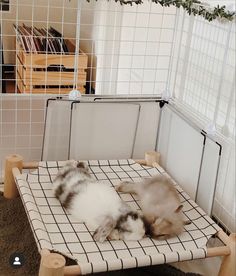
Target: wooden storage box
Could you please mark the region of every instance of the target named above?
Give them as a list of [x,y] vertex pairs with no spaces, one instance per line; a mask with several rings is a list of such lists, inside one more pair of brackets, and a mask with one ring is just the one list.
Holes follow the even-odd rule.
[[[75,59],[74,61],[75,45],[69,40],[65,40],[66,43],[69,50],[69,54],[60,54],[28,53],[23,50],[21,46],[17,42],[16,49],[17,60],[16,64],[17,84],[18,89],[22,93],[46,93],[61,94],[68,93],[72,90],[74,81],[74,67]],[[78,59],[78,71],[77,86],[79,90],[83,93],[85,93],[86,76],[86,72],[88,59],[87,55],[80,50],[80,53]]]

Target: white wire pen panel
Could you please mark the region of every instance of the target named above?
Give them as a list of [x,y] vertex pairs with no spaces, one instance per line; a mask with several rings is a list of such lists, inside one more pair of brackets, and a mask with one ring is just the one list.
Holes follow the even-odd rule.
[[132,158],[139,159],[144,157],[147,150],[147,149],[151,150],[155,150],[157,141],[158,129],[159,122],[161,110],[160,109],[159,102],[139,102],[139,103],[141,107],[138,126],[137,131],[134,150]]
[[[163,7],[150,1],[146,1],[141,5],[121,5],[112,0],[93,0],[89,3],[85,0],[10,0],[9,10],[0,11],[0,169],[2,171],[4,156],[13,152],[21,154],[28,160],[40,160],[42,146],[46,99],[55,94],[69,93],[74,88],[83,93],[94,93],[100,95],[160,95],[164,92],[171,95],[178,108],[201,123],[211,122],[226,137],[234,138],[235,132],[235,22],[207,21],[201,17],[190,16],[181,9]],[[231,152],[234,145],[231,141],[224,142],[222,156],[219,173],[218,188],[216,192],[215,213],[224,224],[228,225],[232,217],[232,199],[228,197],[234,193],[231,160],[235,160]]]
[[45,109],[46,103],[45,99],[36,95],[30,99],[24,96],[18,97],[14,94],[10,94],[8,95],[0,96],[0,182],[3,174],[3,169],[5,156],[13,153],[17,153],[25,157],[25,160],[29,161],[32,160],[40,160],[42,148],[44,124]]
[[219,145],[212,140],[207,137],[205,137],[204,142],[204,151],[202,157],[202,162],[201,164],[199,177],[197,194],[196,201],[199,205],[201,205],[204,210],[206,210],[207,213],[212,215],[213,205],[215,197],[215,193],[217,181],[219,164],[220,158],[220,153],[221,149]]
[[148,1],[144,1],[143,5],[120,5],[114,1],[107,2],[107,0],[101,1],[92,1],[88,4],[85,0],[82,6],[81,21],[80,44],[89,57],[89,81],[96,94],[161,94],[166,85],[168,73],[174,33],[173,29],[176,17],[176,9],[171,8],[167,9]]
[[[4,56],[1,62],[4,68],[1,79],[3,92],[7,91],[17,93],[53,93],[62,94],[67,93],[73,88],[79,89],[82,93],[111,94],[161,94],[166,85],[172,48],[174,32],[173,28],[176,20],[176,8],[164,8],[150,1],[146,1],[141,5],[132,6],[104,0],[87,2],[86,0],[32,0],[13,0],[10,4],[10,13],[0,13],[1,35]],[[11,75],[3,73],[11,69]]]
[[137,103],[122,103],[108,102],[104,103],[100,102],[90,103],[82,102],[73,104],[72,112],[69,155],[69,158],[74,159],[96,159],[97,156],[102,159],[109,158],[114,158],[115,155],[122,159],[127,158],[131,158],[133,155],[139,120],[141,106]]
[[231,22],[227,22],[217,21],[209,22],[200,17],[191,16],[181,11],[179,15],[175,29],[175,39],[174,43],[175,47],[172,58],[171,76],[169,86],[176,107],[195,121],[205,130],[214,135],[214,127],[219,131],[214,138],[222,145],[222,152],[220,157],[219,170],[213,210],[213,214],[224,226],[234,232],[236,225],[235,216],[235,170],[233,164],[235,164],[235,143],[234,139],[235,135],[235,55],[236,48],[235,43],[235,21]]
[[195,113],[195,116],[208,122],[211,122],[216,125],[219,131],[226,135],[233,137],[235,134],[235,48],[235,22],[221,22],[217,21],[209,22],[200,17],[196,17],[181,13],[176,28],[176,50],[174,54],[171,83],[171,90],[175,100],[183,110],[187,110],[187,112]]
[[[160,127],[158,146],[158,150],[161,154],[161,163],[163,167],[167,170],[170,175],[180,182],[184,190],[189,194],[192,199],[196,201],[198,185],[199,171],[200,166],[201,162],[204,138],[199,131],[195,129],[176,114],[170,109],[169,109],[168,105],[163,107],[161,118]],[[204,210],[208,212],[207,208]]]
[[49,99],[47,105],[46,117],[45,122],[44,137],[42,155],[42,160],[67,160],[68,158],[69,143],[70,137],[70,125],[71,101],[58,101],[55,99]]
[[[58,0],[49,1],[41,0],[37,1],[26,0],[24,1],[14,0],[10,2],[10,12],[0,13],[1,35],[1,39],[3,50],[3,58],[2,63],[3,71],[1,79],[1,88],[2,92],[15,93],[32,93],[36,94],[41,93],[56,93],[58,94],[67,93],[74,87],[81,89],[81,92],[85,92],[86,76],[85,70],[86,68],[87,55],[81,52],[78,56],[77,49],[77,41],[76,24],[81,11],[78,7],[78,1]],[[76,59],[80,59],[79,64]]]
[[[119,146],[115,146],[121,156],[131,156],[130,150],[133,146],[133,152],[132,157],[136,159],[142,159],[147,150],[155,150],[157,140],[158,126],[160,115],[160,109],[158,99],[150,99],[127,97],[114,97],[104,98],[90,96],[92,97],[83,97],[77,107],[85,105],[82,111],[75,110],[71,114],[71,108],[77,105],[66,99],[59,99],[53,98],[48,101],[46,113],[44,137],[42,155],[42,160],[65,160],[72,157],[68,156],[70,140],[74,141],[74,146],[71,144],[71,151],[73,158],[77,159],[81,158],[81,153],[85,159],[88,155],[92,158],[102,154],[103,158],[114,155],[114,145],[109,149],[106,140],[112,141],[112,143],[121,144],[125,151]],[[140,106],[137,129],[135,124],[130,124],[131,119],[134,115],[133,104]],[[99,135],[101,142],[98,141],[96,131],[93,127],[92,131],[88,127],[92,126],[88,124],[88,118],[91,118],[92,124],[97,126],[100,133]],[[124,124],[117,121],[123,121],[124,116],[128,117],[124,121],[128,120],[130,129],[124,133]],[[115,131],[112,131],[110,127],[103,127],[107,118],[114,125]],[[122,130],[124,135],[123,142],[117,136],[116,132],[122,135]],[[72,120],[76,129],[72,129],[70,134],[70,124]],[[134,133],[133,129],[135,129],[136,134],[134,143],[131,137]],[[104,114],[105,119],[99,121],[97,117],[102,115]],[[118,104],[119,109],[114,110],[115,105],[111,103]],[[96,143],[92,146],[90,142],[95,140]],[[101,143],[106,147],[101,149]],[[93,108],[89,108],[90,101]],[[82,125],[86,121],[86,128]],[[88,143],[88,137],[92,140]],[[132,108],[127,105],[128,101]],[[106,103],[101,106],[101,102]],[[124,108],[127,109],[124,114]],[[97,104],[98,108],[94,105]],[[112,111],[110,109],[111,105]]]
[[223,145],[223,149],[221,158],[221,162],[219,170],[218,182],[214,203],[213,213],[218,220],[223,225],[232,232],[236,232],[236,189],[235,185],[236,181],[235,176],[235,145],[230,142],[225,142]]
[[[39,38],[39,34],[35,35],[32,31],[32,27],[46,31],[51,27],[63,35],[63,39],[73,41],[76,37],[77,1],[69,2],[70,1],[52,0],[48,1],[42,0],[10,0],[8,11],[0,11],[0,69],[0,158],[0,179],[2,179],[5,156],[12,153],[17,153],[23,155],[28,161],[33,160],[40,160],[42,145],[46,99],[50,97],[49,92],[62,93],[64,88],[68,90],[74,85],[74,72],[63,71],[64,67],[60,70],[63,58],[70,56],[65,54],[59,49],[57,54],[49,52],[49,34],[44,35],[41,42],[46,41],[46,48],[36,53],[34,48],[33,39]],[[19,28],[25,32],[23,36],[27,44],[20,44],[22,38],[19,34]],[[70,80],[70,85],[63,83],[62,72],[67,76],[66,81]],[[74,67],[74,55],[69,61]],[[56,91],[51,91],[49,86],[53,86]],[[31,47],[28,50],[22,46]]]

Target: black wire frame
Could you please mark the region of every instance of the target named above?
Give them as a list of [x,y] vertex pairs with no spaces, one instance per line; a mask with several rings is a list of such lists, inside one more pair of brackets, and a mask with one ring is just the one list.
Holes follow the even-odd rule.
[[69,142],[68,155],[68,159],[70,159],[71,153],[71,139],[73,116],[73,107],[78,104],[84,104],[82,103],[91,104],[118,104],[116,103],[123,104],[134,104],[139,105],[138,115],[137,118],[135,128],[135,132],[132,147],[131,151],[131,155],[130,158],[134,157],[133,156],[134,149],[137,133],[138,126],[140,115],[141,105],[137,103],[132,102],[116,101],[109,101],[105,100],[107,101],[102,102],[104,101],[95,102],[97,101],[82,101],[84,102],[73,101],[71,104],[70,121],[70,127]]
[[[160,126],[162,118],[163,107],[166,103],[170,109],[187,123],[200,133],[203,137],[201,153],[201,159],[199,168],[197,184],[195,196],[195,202],[197,199],[202,171],[203,160],[205,155],[205,147],[206,139],[209,139],[215,143],[219,148],[218,156],[217,167],[214,186],[213,190],[212,201],[209,213],[210,216],[212,216],[213,207],[214,203],[215,195],[218,182],[219,175],[219,171],[221,160],[221,156],[223,148],[221,144],[214,140],[214,138],[208,135],[205,131],[200,128],[195,124],[187,117],[176,109],[171,103],[162,100],[158,97],[125,97],[127,96],[119,97],[100,97],[94,96],[91,101],[85,100],[79,100],[71,101],[70,115],[70,119],[69,121],[70,125],[69,130],[70,131],[69,135],[68,158],[70,160],[71,140],[72,124],[73,116],[72,117],[73,109],[73,105],[81,103],[110,103],[108,104],[117,103],[128,103],[149,102],[156,102],[160,107],[160,111],[156,135],[156,141],[155,150],[158,151],[158,145],[160,134],[161,136],[160,130]],[[45,118],[43,140],[42,149],[41,160],[43,160],[44,149],[46,126],[47,123],[48,107],[51,101],[69,101],[68,98],[58,97],[50,98],[47,100]],[[132,151],[132,155],[133,155],[139,120],[139,116],[138,115],[137,121],[133,144]],[[140,113],[141,105],[139,108],[139,115]]]
[[[48,108],[51,102],[53,102],[58,101],[56,102],[65,101],[70,102],[71,106],[70,118],[69,122],[70,126],[69,128],[70,130],[69,137],[68,158],[69,160],[70,156],[71,131],[72,123],[72,117],[73,106],[74,104],[85,103],[120,103],[125,104],[126,102],[132,104],[130,103],[134,103],[138,104],[140,102],[155,102],[160,105],[163,102],[160,97],[156,97],[150,96],[142,97],[134,96],[136,97],[120,96],[119,97],[113,96],[115,97],[107,96],[101,97],[93,96],[87,97],[87,94],[85,97],[85,100],[83,96],[80,100],[69,100],[68,97],[55,97],[47,99],[46,106],[45,118],[44,123],[44,128],[43,139],[41,156],[41,160],[44,160],[45,137],[46,134],[47,124]],[[139,116],[138,117],[135,133],[135,140],[136,138],[138,126]],[[134,141],[133,145],[132,154],[130,155],[133,155],[135,143],[135,141]],[[158,131],[158,127],[157,125],[157,131],[156,138],[157,140]],[[139,115],[140,115],[140,109],[139,111]],[[92,100],[87,100],[90,99]]]
[[[207,139],[211,140],[214,143],[219,147],[218,154],[217,167],[215,177],[214,185],[213,187],[212,200],[210,208],[208,212],[211,217],[213,216],[212,211],[213,213],[214,200],[218,182],[220,165],[221,161],[221,157],[223,148],[222,144],[221,144],[213,137],[209,135],[195,123],[184,114],[177,110],[176,107],[169,102],[165,102],[168,103],[167,108],[168,108],[172,111],[189,125],[193,128],[203,136],[201,154],[201,159],[199,167],[198,177],[196,191],[194,201],[197,203],[198,194],[201,176],[202,174],[202,169],[205,152],[206,147],[205,146]],[[160,127],[162,118],[163,107],[162,105],[159,121],[159,129],[160,131]],[[159,138],[161,134],[159,130],[158,132],[156,148],[157,152],[158,150],[158,146]]]

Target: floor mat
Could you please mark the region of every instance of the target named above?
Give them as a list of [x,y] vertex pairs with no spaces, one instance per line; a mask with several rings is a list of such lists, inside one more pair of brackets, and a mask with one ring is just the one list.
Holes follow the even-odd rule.
[[[24,276],[28,275],[33,276],[38,274],[38,272],[40,257],[28,220],[23,206],[20,197],[16,199],[8,200],[4,198],[2,194],[0,194],[0,257],[0,275],[2,276],[17,275]],[[10,256],[15,253],[19,253],[23,255],[25,260],[25,264],[21,267],[12,267],[9,262]]]

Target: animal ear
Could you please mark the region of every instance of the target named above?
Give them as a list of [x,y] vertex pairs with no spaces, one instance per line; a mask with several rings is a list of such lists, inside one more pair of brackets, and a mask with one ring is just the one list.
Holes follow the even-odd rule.
[[78,162],[77,164],[77,168],[81,168],[84,169],[88,171],[88,166],[83,162]]
[[94,240],[98,242],[104,242],[106,238],[107,238],[114,228],[115,228],[116,224],[112,218],[110,217],[106,217],[104,221],[102,223],[95,231],[93,235]]
[[183,206],[184,205],[179,205],[177,209],[176,208],[175,213],[178,213],[182,210]]

